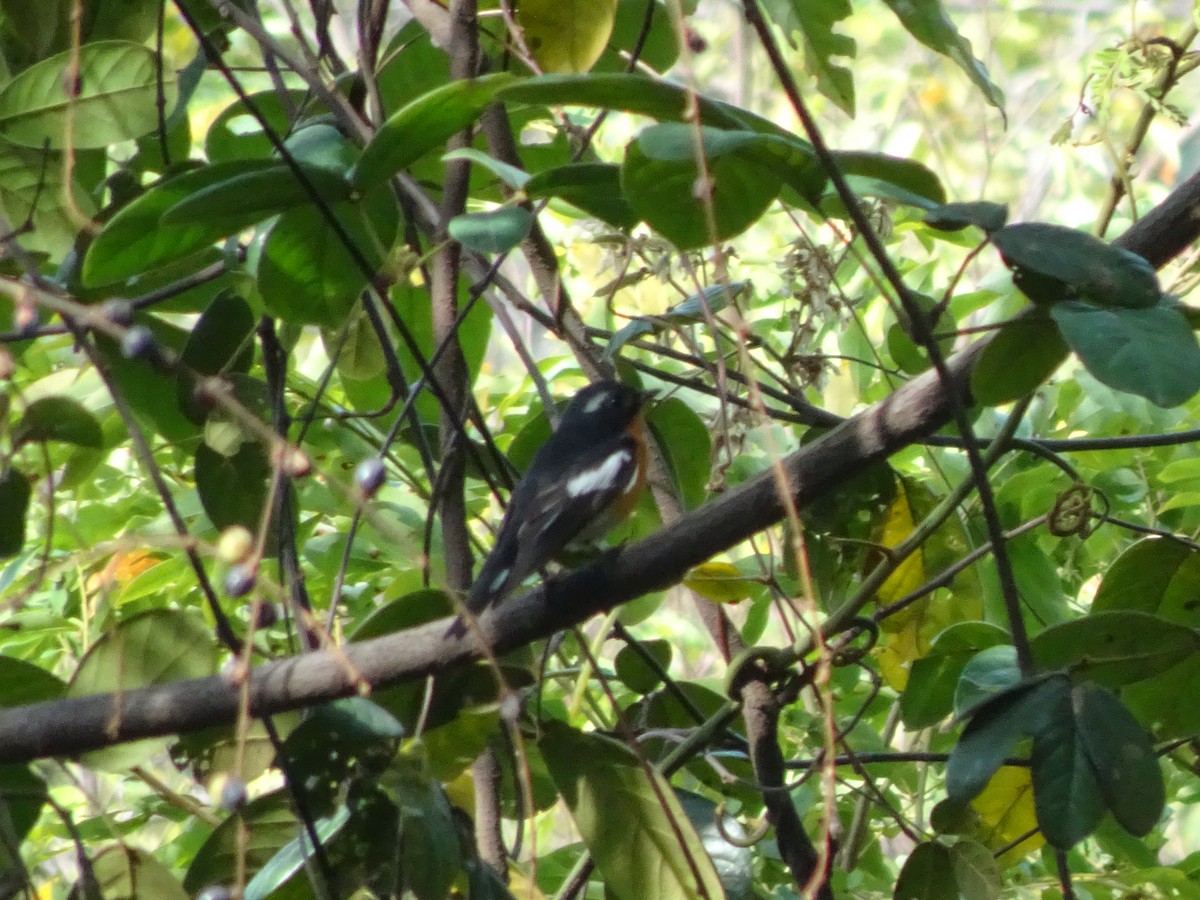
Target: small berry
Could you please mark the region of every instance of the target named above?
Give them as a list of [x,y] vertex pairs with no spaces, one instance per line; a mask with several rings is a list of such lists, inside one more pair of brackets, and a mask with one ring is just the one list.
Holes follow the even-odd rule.
[[150,330],[144,326],[137,325],[128,329],[121,341],[121,352],[125,357],[130,359],[151,361],[157,358],[158,354],[157,345],[154,337]]
[[254,627],[257,629],[263,629],[268,628],[278,622],[281,616],[280,610],[277,604],[264,602],[259,604],[255,608],[255,618]]
[[121,299],[110,299],[102,304],[100,310],[102,315],[111,323],[125,328],[133,323],[134,307],[129,301]]
[[218,804],[222,809],[231,812],[235,811],[243,807],[247,801],[247,787],[243,780],[235,776],[228,776],[222,783],[219,795]]
[[364,498],[371,498],[382,487],[386,478],[386,472],[382,462],[377,456],[362,461],[355,469],[355,482]]
[[238,564],[231,567],[227,572],[224,579],[224,588],[227,595],[232,598],[242,597],[249,593],[254,587],[256,582],[256,567],[244,564]]
[[254,538],[249,529],[241,525],[234,525],[226,528],[221,532],[217,546],[217,556],[223,562],[232,565],[243,562],[250,554],[254,547]]

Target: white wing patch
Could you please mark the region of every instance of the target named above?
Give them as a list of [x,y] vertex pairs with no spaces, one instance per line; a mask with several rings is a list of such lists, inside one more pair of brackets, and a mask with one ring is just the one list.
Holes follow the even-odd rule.
[[593,467],[579,472],[566,481],[565,488],[567,495],[574,498],[612,489],[616,486],[617,479],[623,468],[633,459],[630,450],[622,449],[612,454]]

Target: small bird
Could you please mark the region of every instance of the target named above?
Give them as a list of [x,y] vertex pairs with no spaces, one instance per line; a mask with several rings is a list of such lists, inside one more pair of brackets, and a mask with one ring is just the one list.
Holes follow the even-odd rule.
[[[597,539],[629,515],[645,482],[646,456],[643,408],[651,395],[618,382],[605,380],[581,389],[568,403],[558,427],[533,456],[529,468],[514,489],[500,526],[495,546],[485,560],[465,601],[466,608],[477,617],[490,605],[498,603],[525,578],[546,564],[572,542]],[[457,619],[447,634],[460,635],[466,631],[463,619]]]

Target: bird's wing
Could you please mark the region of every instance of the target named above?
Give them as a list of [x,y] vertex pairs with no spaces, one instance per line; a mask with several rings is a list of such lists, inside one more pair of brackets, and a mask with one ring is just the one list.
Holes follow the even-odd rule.
[[553,473],[539,485],[529,485],[534,491],[527,501],[512,504],[502,524],[495,548],[485,561],[468,598],[468,605],[475,613],[502,597],[518,583],[552,558],[588,528],[631,484],[637,470],[636,444],[631,437],[622,437],[574,458],[569,469]]

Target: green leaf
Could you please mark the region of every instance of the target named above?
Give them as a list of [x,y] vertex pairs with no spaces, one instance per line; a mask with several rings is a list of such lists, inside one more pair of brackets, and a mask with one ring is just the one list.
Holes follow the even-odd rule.
[[188,895],[169,869],[145,851],[123,845],[110,846],[93,858],[90,863],[97,887],[103,897],[124,898],[128,900],[188,900]]
[[967,663],[982,650],[1009,642],[1009,635],[1003,629],[981,622],[961,622],[949,627],[935,638],[928,654],[912,662],[908,679],[900,698],[901,718],[907,728],[912,729],[927,727],[943,720],[953,711],[954,697],[958,682]]
[[649,334],[658,334],[669,328],[679,328],[690,325],[707,323],[715,313],[725,308],[730,300],[748,293],[749,282],[737,281],[727,285],[717,284],[704,287],[700,293],[689,295],[686,299],[657,315],[636,317],[612,335],[605,350],[605,356],[609,358],[616,356],[622,346],[630,341]]
[[629,231],[638,221],[638,217],[622,193],[620,178],[620,166],[601,163],[578,163],[545,170],[532,176],[525,185],[525,192],[532,198],[553,197],[565,201],[621,231]]
[[833,155],[839,167],[856,193],[883,197],[927,209],[935,208],[945,202],[945,189],[937,175],[924,164],[911,159],[883,153],[864,151],[836,151]]
[[235,878],[243,859],[247,874],[258,871],[282,848],[294,840],[297,833],[297,821],[291,807],[290,794],[285,788],[252,800],[235,814],[230,816],[218,825],[200,847],[188,868],[184,881],[185,889],[193,894],[210,885],[230,883]]
[[1035,663],[1041,670],[1068,669],[1071,675],[1113,687],[1135,682],[1167,670],[1200,649],[1200,634],[1192,629],[1146,613],[1130,610],[1098,611],[1051,627],[1034,636],[1031,647]]
[[17,470],[10,467],[0,473],[0,559],[18,555],[24,548],[26,532],[26,519],[31,493],[31,485],[27,478]]
[[894,900],[959,900],[959,895],[954,864],[950,850],[938,842],[923,842],[915,847],[900,871],[893,895]]
[[240,99],[226,107],[212,122],[205,136],[205,156],[212,164],[253,159],[268,159],[276,153],[276,147],[267,135],[263,125],[251,110],[251,106],[279,138],[289,135],[293,124],[290,116],[294,111],[303,114],[307,93],[296,89],[282,95],[273,89],[248,95],[246,102]]
[[167,210],[199,191],[237,175],[277,167],[279,163],[269,160],[242,160],[206,166],[159,182],[117,212],[87,249],[82,270],[83,283],[90,286],[116,283],[176,260],[185,258],[258,221],[261,216],[257,210],[204,222],[161,223],[160,219]]
[[[198,376],[209,376],[225,373],[248,371],[253,358],[256,317],[245,300],[230,290],[218,295],[200,317],[189,335],[181,356],[181,363]],[[181,374],[178,379],[180,406],[193,421],[200,423],[204,421],[207,411],[193,400],[195,379]]]
[[1071,297],[1081,298],[1104,307],[1139,308],[1153,307],[1160,302],[1161,291],[1155,271],[1145,259],[1121,247],[1107,243],[1085,232],[1048,223],[1019,223],[1001,228],[991,235],[991,240],[1014,273],[1014,283],[1035,302],[1052,303]]
[[366,268],[350,252],[321,210],[306,206],[298,207],[281,215],[267,234],[258,266],[258,285],[267,311],[294,324],[342,325],[350,314],[373,272],[382,265],[399,228],[399,214],[394,200],[389,191],[371,191],[361,202],[335,204],[331,208],[342,229],[362,257]]
[[1177,308],[1167,305],[1144,308],[1103,308],[1079,301],[1065,301],[1052,306],[1051,313],[1066,342],[1095,377],[1114,389],[1139,395],[1162,407],[1178,406],[1190,399],[1200,388],[1200,346],[1186,318]]
[[948,759],[946,767],[946,789],[949,797],[956,802],[966,802],[978,795],[1011,753],[1018,740],[1040,730],[1042,720],[1058,696],[1069,692],[1069,683],[1066,678],[1057,677],[1019,684],[1008,689],[977,707]]
[[707,495],[707,487],[711,470],[711,436],[708,427],[692,408],[679,398],[672,397],[653,404],[647,412],[646,419],[658,442],[677,489],[677,494],[686,508],[695,508],[702,504]]
[[954,876],[960,896],[965,900],[996,900],[1001,894],[1004,884],[998,863],[992,851],[982,844],[972,840],[960,840],[950,848],[950,853]]
[[[198,616],[176,610],[158,609],[138,614],[122,621],[101,636],[82,659],[66,691],[66,697],[75,698],[212,675],[216,672],[218,661],[217,645],[209,629]],[[111,747],[85,754],[86,765],[107,771],[119,771],[142,763],[167,746],[172,739],[154,738]]]
[[[623,746],[604,737],[581,734],[553,721],[548,722],[539,745],[556,785],[604,880],[609,897],[624,900],[645,897],[673,900],[704,895],[717,898],[723,894],[714,866],[670,785],[659,773],[642,767]],[[703,883],[696,885],[692,872],[698,873]]]
[[197,491],[206,514],[219,532],[232,525],[242,525],[253,533],[257,533],[263,521],[268,495],[271,467],[262,446],[255,440],[244,440],[233,455],[226,456],[202,442],[195,454],[195,478]]
[[68,443],[83,447],[100,448],[103,443],[103,435],[99,423],[91,413],[76,401],[66,397],[52,396],[36,400],[27,407],[13,435],[13,444],[19,446],[25,443],[51,441]]
[[1074,702],[1081,740],[1094,769],[1102,797],[1120,825],[1139,838],[1149,833],[1161,818],[1165,802],[1164,784],[1157,756],[1149,736],[1117,696],[1100,685],[1086,683],[1076,687]]
[[614,667],[618,678],[631,690],[639,694],[648,694],[662,682],[661,675],[643,658],[646,653],[658,663],[659,669],[666,671],[669,667],[672,655],[672,647],[671,642],[661,639],[639,641],[640,650],[629,643],[623,646],[614,659]]
[[[662,0],[619,0],[608,47],[592,71],[597,72],[625,72],[628,66],[627,58],[620,52],[631,53],[640,47],[640,61],[658,73],[667,72],[677,59],[680,52],[677,37],[668,9]],[[647,14],[651,16],[648,34],[643,35]]]
[[483,212],[461,214],[451,219],[447,226],[449,235],[464,246],[481,253],[503,253],[518,245],[529,233],[532,226],[533,218],[529,211],[521,207],[507,206]]
[[401,833],[403,837],[399,853],[407,887],[420,900],[442,900],[450,895],[450,887],[463,864],[458,828],[454,813],[440,783],[422,771],[411,761],[402,760],[388,769],[380,781],[380,787],[401,812]]
[[[175,103],[175,77],[170,65],[160,65],[157,55],[139,43],[119,41],[99,41],[55,55],[28,68],[0,89],[0,136],[17,145],[40,149],[83,149],[102,148],[149,133],[157,128],[161,119],[158,104],[161,90],[168,113]],[[74,86],[73,95],[68,95],[67,86]]]
[[747,839],[746,831],[737,820],[724,814],[723,809],[704,797],[686,790],[677,790],[676,794],[688,817],[712,860],[723,888],[725,900],[750,900],[753,896],[753,869],[754,857],[750,847],[741,842]]
[[972,396],[979,404],[999,406],[1027,396],[1048,378],[1067,357],[1068,347],[1054,324],[1043,316],[1025,316],[1005,324],[983,349],[971,369],[970,386]]
[[[278,162],[271,167],[249,172],[238,172],[222,182],[210,185],[184,198],[163,212],[159,222],[165,226],[176,226],[190,222],[218,223],[233,215],[241,221],[260,221],[296,206],[311,202],[311,195],[288,165]],[[320,197],[330,202],[347,199],[351,191],[349,183],[336,173],[302,164],[302,173]]]
[[8,764],[0,766],[0,815],[4,816],[6,840],[11,841],[13,848],[21,843],[37,823],[48,796],[46,783],[25,765]]
[[1017,661],[1015,648],[1008,644],[986,647],[973,656],[964,667],[955,690],[954,711],[957,717],[965,717],[980,705],[995,696],[1019,684],[1021,676]]
[[[95,201],[79,186],[78,179],[65,183],[64,161],[61,154],[28,149],[0,142],[0,207],[7,215],[11,223],[19,224],[28,220],[33,227],[31,231],[21,234],[21,247],[30,252],[47,253],[54,259],[61,259],[74,242],[80,229],[76,214],[93,215],[96,209]],[[72,211],[63,201],[68,195],[77,208]]]
[[1169,594],[1189,597],[1200,588],[1200,554],[1182,542],[1154,537],[1136,542],[1121,553],[1105,572],[1092,604],[1093,613],[1114,610],[1134,610],[1161,615],[1171,620],[1196,627],[1200,625],[1200,616],[1173,617],[1161,608]]
[[1044,691],[1046,710],[1034,735],[1031,772],[1037,821],[1048,843],[1060,849],[1069,849],[1089,834],[1099,822],[1105,808],[1099,785],[1076,718],[1076,706],[1073,695],[1082,689],[1078,686],[1072,689],[1066,679],[1054,679],[1046,683],[1054,686],[1054,691]]
[[[0,655],[0,707],[10,707],[56,699],[63,695],[66,688],[65,683],[48,671],[38,666],[20,659]],[[0,508],[3,508],[3,502],[0,498]]]
[[[649,127],[627,146],[621,174],[623,191],[635,212],[649,225],[681,249],[694,249],[735,236],[757,221],[778,195],[782,182],[762,166],[758,153],[738,152],[757,145],[761,137],[751,132],[727,132],[709,128],[703,129],[703,149],[706,156],[709,190],[701,192],[697,184],[699,173],[691,150],[685,158],[681,150],[689,146],[691,128],[671,123]],[[706,194],[711,195],[712,227],[708,215],[709,203],[701,198]]]
[[889,7],[913,37],[934,51],[946,56],[958,65],[981,91],[990,104],[1003,111],[1005,100],[1002,90],[992,82],[983,64],[974,56],[970,42],[961,36],[944,11],[941,0],[884,0]]
[[942,231],[956,231],[973,225],[990,234],[1002,228],[1007,220],[1008,205],[987,201],[944,203],[926,212],[925,221],[929,226]]
[[426,154],[444,145],[448,139],[470,125],[494,99],[498,90],[514,81],[514,76],[506,73],[493,73],[476,79],[456,81],[437,88],[412,101],[388,119],[379,129],[364,149],[353,176],[354,183],[360,188],[372,187],[411,165]]
[[774,0],[764,5],[794,47],[793,35],[799,31],[804,52],[805,70],[815,78],[818,91],[832,101],[849,116],[855,116],[855,93],[852,69],[834,62],[834,57],[852,59],[856,56],[856,42],[851,36],[835,32],[834,27],[851,16],[852,8],[849,0]]
[[589,71],[600,57],[612,32],[617,5],[616,0],[524,0],[517,8],[517,22],[523,31],[526,44],[541,70],[550,73],[566,72],[579,73]]
[[[264,900],[301,871],[314,852],[307,830],[302,828],[298,835],[278,850],[275,854],[254,876],[246,886],[242,896],[247,900]],[[331,815],[317,819],[312,824],[320,843],[323,847],[344,828],[350,817],[348,808],[343,804]]]
[[515,190],[524,188],[532,176],[524,170],[496,159],[483,152],[473,148],[461,148],[445,153],[442,157],[443,162],[460,159],[467,160],[488,170],[509,187]]

